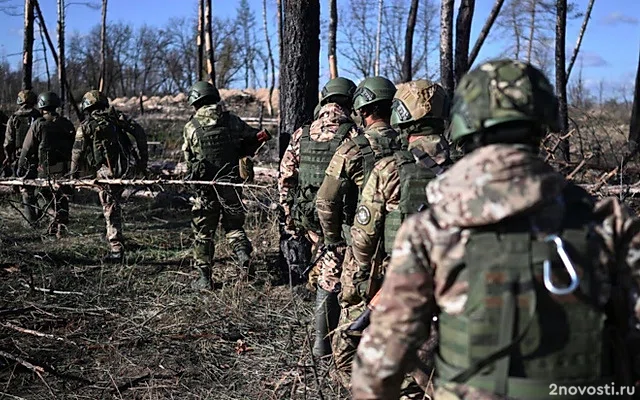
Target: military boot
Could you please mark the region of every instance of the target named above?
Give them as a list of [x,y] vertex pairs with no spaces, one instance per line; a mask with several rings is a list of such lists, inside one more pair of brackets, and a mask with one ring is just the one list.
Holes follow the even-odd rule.
[[23,203],[23,206],[24,214],[29,223],[33,224],[34,223],[38,220],[38,214],[36,206],[32,204],[27,203]]
[[213,284],[211,276],[212,271],[210,266],[204,265],[200,266],[196,266],[199,272],[199,278],[192,283],[192,288],[197,290],[204,289],[213,290]]
[[101,260],[105,263],[110,264],[122,264],[124,261],[124,249],[116,250],[112,250]]
[[338,301],[338,294],[333,292],[327,291],[317,286],[316,296],[315,315],[315,321],[316,337],[313,349],[313,355],[317,357],[325,356],[332,353],[331,347],[329,333],[333,331],[337,326],[340,314],[340,309]]

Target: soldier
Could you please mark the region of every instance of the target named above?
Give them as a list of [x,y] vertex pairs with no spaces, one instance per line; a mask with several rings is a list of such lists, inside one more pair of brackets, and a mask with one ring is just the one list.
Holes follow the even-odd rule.
[[350,325],[364,310],[366,305],[374,296],[379,289],[384,272],[390,258],[394,237],[403,220],[426,206],[425,189],[427,183],[443,172],[452,163],[449,157],[449,146],[444,136],[449,113],[450,100],[445,90],[439,85],[426,80],[418,80],[403,85],[397,91],[392,108],[391,125],[408,139],[408,149],[397,151],[391,156],[382,159],[376,163],[370,177],[364,186],[351,230],[352,244],[352,258],[345,258],[341,279],[342,289],[340,296],[342,311],[338,329],[333,336],[333,354],[342,384],[349,387],[351,364],[361,332],[350,331]]
[[[35,107],[38,98],[35,93],[30,90],[24,90],[19,92],[17,100],[19,108],[9,119],[7,123],[4,141],[4,148],[5,158],[3,163],[3,167],[5,176],[13,176],[17,170],[18,162],[21,152],[23,143],[31,123],[41,116],[40,112]],[[27,220],[31,223],[37,222],[37,208],[34,187],[22,187],[19,189],[22,199],[24,214]]]
[[135,158],[136,174],[142,176],[146,175],[148,163],[148,144],[146,132],[142,126],[136,121],[128,116],[123,112],[117,109],[113,106],[110,106],[109,111],[114,117],[120,128],[126,132],[132,145],[132,154]]
[[[7,124],[9,118],[1,109],[0,111],[0,142],[4,143]],[[0,151],[0,162],[4,163],[5,155],[3,150],[1,153]]]
[[[199,81],[189,89],[188,103],[195,108],[195,113],[183,129],[184,142],[183,148],[188,170],[188,180],[214,180],[235,183],[241,182],[238,170],[239,161],[241,157],[254,155],[261,144],[271,139],[269,131],[252,128],[238,117],[224,109],[218,90],[208,82]],[[243,228],[245,217],[242,201],[242,192],[239,187],[227,186],[202,186],[197,188],[197,196],[193,209],[192,228],[195,236],[194,253],[195,265],[200,275],[192,287],[200,289],[213,289],[211,265],[213,261],[215,246],[213,240],[220,218],[228,241],[234,252],[239,263],[248,276],[252,275],[250,260],[252,246]]]
[[[110,110],[108,99],[101,91],[92,90],[84,94],[81,104],[81,109],[86,118],[77,129],[72,154],[71,172],[74,177],[79,177],[82,166],[87,169],[90,176],[94,176],[100,179],[108,179],[129,178],[133,177],[136,171],[136,158],[133,153],[133,146],[130,139]],[[110,184],[103,187],[98,194],[102,206],[106,224],[106,236],[111,250],[103,260],[109,263],[119,263],[124,261],[124,238],[122,233],[121,208],[122,195],[124,188],[120,185],[114,185]]]
[[620,366],[633,353],[624,345],[617,345],[632,326],[635,331],[640,315],[638,296],[640,260],[640,221],[614,197],[595,203],[590,195],[539,158],[539,144],[548,129],[558,130],[557,100],[549,80],[532,65],[510,60],[497,60],[480,65],[460,80],[453,101],[451,123],[452,140],[464,150],[465,156],[427,186],[428,211],[409,217],[399,230],[376,308],[371,314],[371,324],[362,337],[353,366],[352,389],[354,399],[397,399],[403,374],[422,364],[415,351],[429,332],[432,314],[439,313],[440,342],[436,356],[435,399],[540,399],[553,397],[552,384],[583,387],[608,384],[623,375],[612,369],[612,360]]
[[382,77],[370,77],[361,82],[354,93],[353,106],[360,116],[364,127],[363,134],[345,141],[337,150],[332,158],[317,196],[317,210],[327,250],[321,260],[321,272],[318,282],[315,316],[316,328],[316,338],[313,352],[317,356],[323,356],[331,353],[329,333],[336,328],[339,317],[338,293],[340,292],[340,280],[341,268],[347,247],[351,244],[349,229],[352,224],[360,190],[368,178],[376,161],[401,148],[399,134],[390,127],[391,106],[396,87],[391,81]]
[[[322,242],[322,232],[316,210],[316,196],[322,182],[331,158],[340,144],[346,139],[355,137],[360,133],[351,117],[352,96],[357,86],[351,81],[341,77],[330,80],[322,89],[320,102],[313,123],[304,126],[295,131],[284,154],[280,165],[279,186],[279,200],[284,212],[284,228],[286,233],[292,237],[286,240],[295,241],[303,235],[312,245],[311,254],[316,254]],[[309,272],[307,288],[311,291],[315,291],[319,269],[317,262]],[[288,260],[290,265],[297,260]]]
[[[67,119],[59,115],[56,110],[62,104],[59,96],[53,92],[45,92],[38,95],[37,107],[43,115],[31,124],[23,144],[18,164],[18,176],[29,179],[38,178],[46,178],[55,179],[60,178],[69,172],[72,150],[74,142],[75,130],[73,124]],[[46,187],[39,190],[47,204],[53,204],[54,217],[48,229],[48,234],[54,234],[60,237],[66,232],[69,219],[68,187],[62,186],[53,190]]]

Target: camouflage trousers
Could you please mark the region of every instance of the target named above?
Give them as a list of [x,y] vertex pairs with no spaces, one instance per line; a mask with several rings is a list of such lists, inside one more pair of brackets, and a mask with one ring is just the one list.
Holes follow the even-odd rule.
[[69,206],[70,188],[64,186],[57,189],[43,188],[40,190],[40,194],[45,203],[44,206],[50,215],[52,215],[53,219],[50,225],[50,229],[54,228],[57,233],[60,229],[64,229],[69,222]]
[[245,213],[241,197],[243,192],[238,188],[224,186],[205,190],[198,190],[198,196],[192,209],[192,216],[191,225],[194,235],[194,259],[197,266],[211,266],[213,261],[215,252],[214,238],[220,220],[229,244],[234,252],[243,250],[251,254],[251,244],[243,227],[245,220]]
[[[361,302],[360,304],[349,306],[342,309],[338,326],[333,334],[332,345],[333,356],[336,367],[336,378],[345,389],[350,390],[351,386],[351,380],[352,364],[362,333],[362,332],[349,331],[349,327],[366,309],[365,303]],[[424,392],[412,376],[407,375],[401,385],[400,395],[399,399],[403,400],[424,399]]]
[[105,218],[106,228],[106,237],[112,251],[120,251],[123,249],[122,216],[121,205],[124,188],[118,185],[108,185],[99,191],[99,197],[103,210],[103,214]]
[[319,264],[320,272],[318,279],[318,286],[327,291],[337,293],[341,292],[341,284],[340,279],[342,270],[342,266],[347,248],[347,246],[342,245],[327,250],[318,263]]
[[21,196],[23,208],[26,212],[28,207],[34,218],[38,219],[38,208],[35,187],[28,187],[20,187],[19,190]]
[[[315,261],[319,254],[320,249],[320,245],[322,242],[322,237],[315,232],[309,230],[306,235],[307,239],[311,242],[312,246],[311,255],[312,253],[312,262]],[[321,271],[321,262],[316,262],[311,269],[308,275],[307,289],[314,291],[318,283],[318,281]]]

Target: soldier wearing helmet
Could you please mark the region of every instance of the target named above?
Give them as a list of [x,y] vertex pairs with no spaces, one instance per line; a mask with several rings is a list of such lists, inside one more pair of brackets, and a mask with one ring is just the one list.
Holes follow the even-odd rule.
[[[188,171],[188,179],[200,181],[215,181],[234,183],[242,182],[239,173],[239,161],[243,156],[254,156],[260,145],[272,138],[268,131],[255,129],[224,108],[218,90],[208,82],[198,81],[189,89],[188,103],[195,108],[195,113],[183,129],[183,149]],[[251,277],[253,273],[250,261],[252,246],[243,227],[245,219],[241,187],[226,186],[198,186],[196,190],[197,197],[192,210],[193,215],[191,223],[195,238],[194,249],[195,266],[199,273],[199,278],[192,286],[197,289],[212,289],[214,285],[212,277],[212,268],[215,247],[214,238],[220,219],[228,241],[233,250],[244,275]]]
[[[72,149],[74,142],[74,127],[71,121],[57,113],[57,109],[61,106],[61,100],[55,92],[42,92],[37,99],[37,108],[43,114],[31,124],[23,144],[18,164],[18,176],[30,179],[37,178],[58,179],[69,173]],[[46,204],[50,204],[53,217],[48,229],[48,233],[60,237],[65,234],[69,220],[69,214],[68,187],[62,186],[58,189],[42,188],[38,190]]]
[[[280,203],[284,212],[284,226],[283,251],[285,255],[290,254],[287,258],[290,268],[301,276],[310,260],[310,256],[317,253],[322,243],[322,233],[316,210],[316,196],[332,157],[339,145],[349,138],[353,138],[359,135],[359,130],[351,118],[352,106],[352,96],[357,86],[349,79],[340,77],[329,80],[322,89],[319,103],[316,108],[315,119],[312,123],[301,127],[294,132],[280,163],[280,171],[278,183]],[[320,270],[318,262],[309,271],[307,288],[314,292]],[[308,245],[308,257],[294,257],[303,253],[297,248],[303,248]],[[289,247],[293,251],[286,251]]]
[[[102,179],[133,178],[137,170],[137,157],[135,156],[131,139],[119,121],[117,116],[109,107],[109,102],[105,94],[97,90],[89,90],[82,98],[80,107],[85,117],[83,121],[76,131],[72,154],[71,173],[76,177],[83,175]],[[120,185],[105,185],[99,192],[99,198],[102,205],[106,224],[106,237],[109,243],[109,252],[102,260],[107,263],[124,263],[124,239],[122,231],[121,210],[121,199],[124,188]]]
[[[33,91],[29,90],[23,90],[19,92],[17,99],[18,109],[9,119],[7,123],[4,141],[4,152],[3,171],[5,175],[15,175],[18,166],[18,162],[25,137],[32,123],[41,116],[40,112],[35,108],[37,97]],[[20,191],[23,203],[24,214],[28,221],[32,223],[37,220],[37,212],[36,201],[34,195],[34,187],[21,187]]]
[[427,185],[428,210],[407,218],[397,233],[390,262],[368,329],[364,332],[353,364],[352,389],[354,399],[398,399],[403,374],[423,367],[417,349],[428,336],[434,314],[438,314],[439,341],[435,361],[435,393],[428,393],[432,399],[539,399],[553,397],[551,385],[588,387],[614,381],[622,385],[638,352],[613,343],[629,339],[618,335],[636,334],[640,313],[638,290],[640,286],[640,220],[614,197],[597,202],[585,191],[569,181],[539,157],[539,145],[546,132],[558,128],[557,100],[552,86],[542,72],[528,64],[510,60],[498,60],[482,64],[461,78],[454,95],[451,118],[451,138],[465,151],[465,156]]
[[399,133],[390,126],[392,100],[396,92],[396,86],[386,78],[377,76],[364,79],[355,90],[353,97],[353,108],[359,115],[364,126],[362,135],[348,139],[336,150],[325,172],[325,176],[317,196],[317,211],[326,250],[320,262],[321,269],[316,296],[316,339],[313,353],[317,356],[323,356],[331,353],[329,333],[336,328],[339,317],[338,295],[341,289],[340,280],[342,265],[347,249],[351,244],[350,228],[352,224],[359,196],[364,185],[373,170],[375,162],[391,154],[402,147]]
[[450,100],[446,92],[439,84],[424,80],[417,80],[402,85],[396,93],[392,106],[391,123],[408,141],[408,149],[394,152],[391,156],[382,159],[376,163],[362,191],[351,232],[352,241],[351,250],[345,258],[341,279],[342,289],[340,297],[342,311],[338,329],[333,338],[333,353],[339,375],[344,386],[349,386],[351,364],[361,332],[351,332],[349,326],[360,315],[379,289],[386,267],[391,256],[391,250],[396,233],[404,219],[426,207],[425,187],[428,183],[447,169],[452,163],[449,157],[449,146],[443,135],[448,124]]

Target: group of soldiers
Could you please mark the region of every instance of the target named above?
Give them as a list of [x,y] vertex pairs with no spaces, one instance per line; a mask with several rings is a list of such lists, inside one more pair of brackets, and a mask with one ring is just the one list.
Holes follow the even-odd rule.
[[[439,84],[419,79],[397,87],[383,77],[365,78],[358,86],[343,77],[330,80],[323,89],[314,122],[295,131],[280,165],[279,186],[284,231],[283,250],[294,270],[308,272],[307,288],[316,291],[314,356],[334,360],[338,378],[356,400],[385,399],[502,399],[583,398],[632,395],[638,370],[638,334],[640,327],[640,220],[615,197],[598,201],[540,158],[540,143],[547,133],[559,131],[558,102],[551,84],[541,71],[526,63],[505,59],[487,62],[467,73],[459,82],[452,99]],[[566,388],[562,395],[550,392],[553,385]]]

